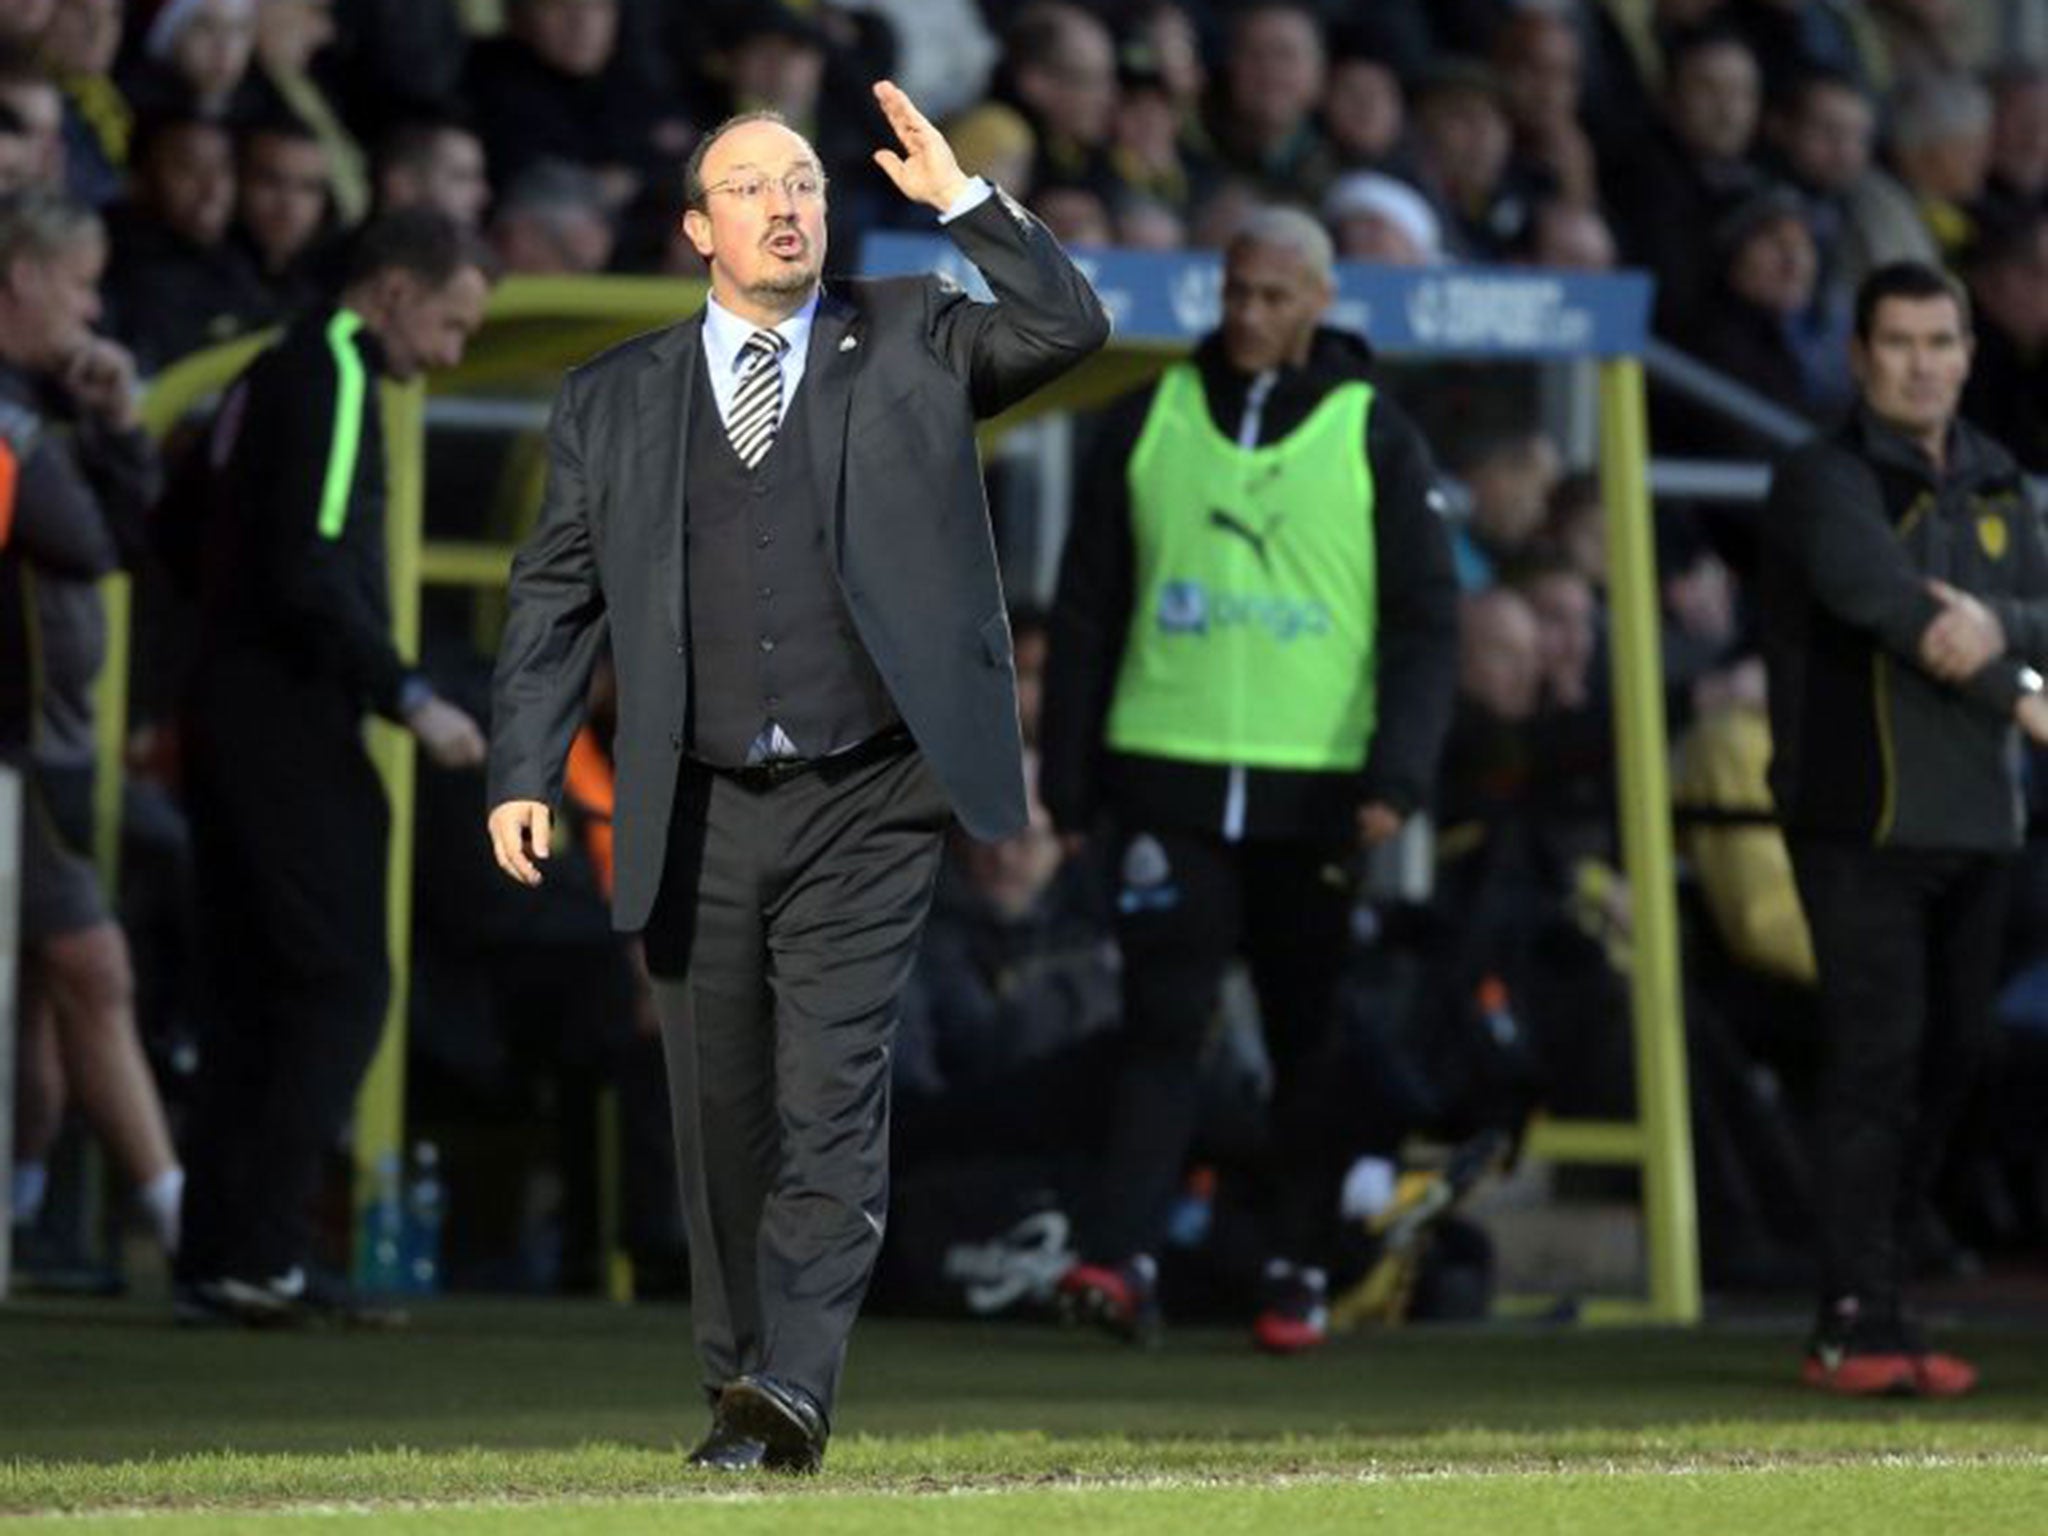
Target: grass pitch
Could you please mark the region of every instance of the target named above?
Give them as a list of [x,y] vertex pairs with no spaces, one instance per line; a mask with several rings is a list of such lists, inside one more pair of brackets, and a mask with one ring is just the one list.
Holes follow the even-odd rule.
[[2048,1533],[2048,1332],[1981,1332],[1957,1337],[1986,1370],[1979,1395],[1955,1404],[1829,1401],[1796,1386],[1797,1330],[1712,1328],[1695,1331],[1418,1330],[1345,1340],[1310,1358],[1257,1358],[1238,1334],[1177,1331],[1158,1354],[1136,1355],[1095,1337],[1026,1326],[867,1321],[858,1330],[827,1474],[814,1481],[716,1479],[684,1470],[681,1457],[703,1428],[684,1313],[674,1309],[464,1301],[428,1309],[405,1334],[260,1335],[178,1332],[156,1305],[25,1301],[0,1307],[0,1515],[26,1530],[225,1533],[347,1529],[465,1533],[1013,1532],[1148,1536],[1156,1532],[1611,1533]]

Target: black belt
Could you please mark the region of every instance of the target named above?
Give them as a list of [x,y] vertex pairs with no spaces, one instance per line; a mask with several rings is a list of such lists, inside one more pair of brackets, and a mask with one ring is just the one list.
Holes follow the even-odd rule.
[[911,748],[915,741],[907,726],[898,724],[843,750],[820,757],[783,757],[738,767],[708,766],[717,774],[750,789],[767,789],[811,772],[828,771],[834,774],[880,760]]

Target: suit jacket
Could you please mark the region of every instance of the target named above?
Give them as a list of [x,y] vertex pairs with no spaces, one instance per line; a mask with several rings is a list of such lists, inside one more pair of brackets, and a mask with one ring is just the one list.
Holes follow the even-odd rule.
[[[1012,405],[1103,345],[1110,325],[1093,291],[1043,226],[1000,191],[943,227],[988,281],[997,303],[973,303],[957,285],[938,276],[836,283],[826,289],[814,322],[805,374],[815,479],[829,500],[828,555],[860,638],[969,832],[990,839],[1021,829],[1026,819],[1011,642],[997,571],[972,423]],[[700,373],[701,315],[620,345],[567,375],[548,428],[549,475],[538,525],[515,559],[494,688],[489,803],[528,798],[555,804],[595,652],[608,627],[619,681],[616,927],[643,928],[659,890],[690,700],[684,522],[689,410]]]

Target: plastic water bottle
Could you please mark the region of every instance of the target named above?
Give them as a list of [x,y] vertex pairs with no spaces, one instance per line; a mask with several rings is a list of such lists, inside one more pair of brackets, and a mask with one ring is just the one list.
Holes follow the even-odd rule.
[[434,1143],[423,1141],[415,1147],[412,1176],[406,1191],[405,1222],[405,1289],[414,1294],[432,1294],[440,1289],[439,1263],[446,1190],[440,1173],[438,1148]]
[[377,1293],[401,1289],[404,1279],[403,1255],[405,1214],[399,1154],[395,1149],[379,1154],[373,1166],[370,1195],[361,1209],[357,1262],[359,1280],[364,1289]]
[[1168,1221],[1168,1242],[1179,1248],[1197,1248],[1207,1238],[1212,1224],[1217,1175],[1213,1167],[1202,1165],[1191,1169],[1183,1189],[1170,1210]]
[[1475,1000],[1482,1024],[1495,1045],[1503,1049],[1511,1049],[1519,1043],[1521,1031],[1510,1005],[1508,989],[1499,976],[1487,975],[1476,989]]

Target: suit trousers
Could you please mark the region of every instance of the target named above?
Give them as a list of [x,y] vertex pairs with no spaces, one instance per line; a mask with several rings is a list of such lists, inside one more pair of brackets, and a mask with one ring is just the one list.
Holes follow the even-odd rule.
[[786,777],[682,764],[662,889],[644,935],[666,1054],[691,1275],[693,1325],[707,1392],[746,1372],[764,1372],[809,1391],[830,1414],[848,1338],[881,1246],[887,1202],[890,1064],[901,995],[915,960],[952,810],[925,758],[905,739],[898,746],[855,751]]
[[1904,1241],[1932,1189],[1952,1126],[1988,1041],[2012,860],[1992,854],[1872,848],[1794,837],[1791,848],[1799,892],[1812,930],[1821,996],[1823,1047],[1816,1165],[1821,1222],[1823,1300],[1856,1295],[1866,1316],[1890,1316],[1898,1309],[1907,1260]]

